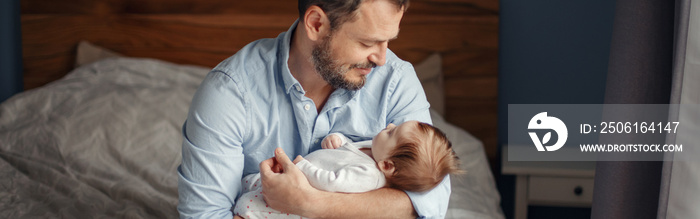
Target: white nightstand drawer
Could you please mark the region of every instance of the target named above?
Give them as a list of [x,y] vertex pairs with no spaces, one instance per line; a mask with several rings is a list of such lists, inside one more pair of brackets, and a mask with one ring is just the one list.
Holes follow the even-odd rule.
[[594,179],[590,178],[562,177],[549,177],[529,176],[528,197],[528,201],[534,205],[546,205],[569,206],[590,206],[592,202]]

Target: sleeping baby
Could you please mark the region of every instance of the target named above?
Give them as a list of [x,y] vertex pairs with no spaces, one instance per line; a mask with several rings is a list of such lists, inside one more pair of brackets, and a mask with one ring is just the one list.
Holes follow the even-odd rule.
[[[447,174],[461,172],[458,167],[458,159],[451,148],[451,144],[443,132],[431,125],[414,121],[409,121],[398,125],[390,124],[370,141],[359,142],[355,143],[340,133],[331,133],[322,140],[322,148],[327,150],[318,150],[309,154],[304,158],[297,156],[294,162],[307,178],[310,184],[315,188],[331,192],[358,193],[365,192],[384,187],[389,187],[405,191],[422,192],[433,188],[442,181]],[[234,209],[234,213],[244,218],[299,218],[299,216],[287,214],[273,209],[266,205],[263,199],[259,173],[249,175],[243,178],[243,193]]]

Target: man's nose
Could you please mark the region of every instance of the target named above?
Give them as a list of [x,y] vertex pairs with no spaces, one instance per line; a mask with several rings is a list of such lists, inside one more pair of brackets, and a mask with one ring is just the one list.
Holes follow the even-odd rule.
[[370,55],[369,60],[379,66],[383,66],[385,64],[386,60],[386,51],[388,46],[388,42],[378,43],[378,48],[375,52]]

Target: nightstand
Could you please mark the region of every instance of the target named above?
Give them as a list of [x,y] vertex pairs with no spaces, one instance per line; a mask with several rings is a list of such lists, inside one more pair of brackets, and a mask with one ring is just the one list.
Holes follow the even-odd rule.
[[595,171],[595,162],[591,161],[584,162],[578,161],[573,162],[561,161],[556,162],[552,161],[507,161],[507,146],[502,149],[502,174],[512,175],[516,175],[515,192],[515,219],[523,219],[527,218],[527,211],[528,205],[568,207],[590,207],[592,202]]

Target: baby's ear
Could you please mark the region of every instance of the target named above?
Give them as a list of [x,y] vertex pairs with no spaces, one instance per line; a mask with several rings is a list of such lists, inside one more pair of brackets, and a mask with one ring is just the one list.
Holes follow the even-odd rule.
[[387,160],[382,161],[378,162],[378,166],[381,171],[387,176],[390,176],[394,174],[395,168],[393,161]]

